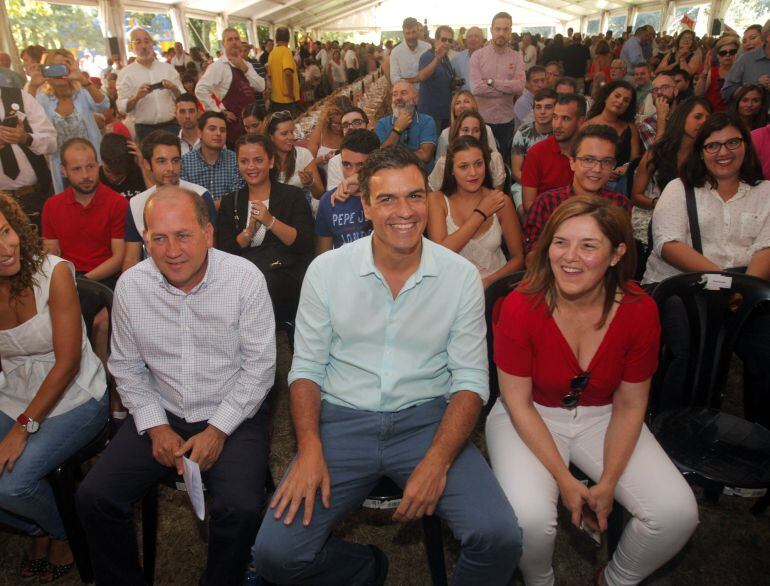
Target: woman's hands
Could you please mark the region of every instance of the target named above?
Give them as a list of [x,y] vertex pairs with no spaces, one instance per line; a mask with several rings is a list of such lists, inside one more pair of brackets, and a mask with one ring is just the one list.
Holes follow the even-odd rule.
[[[570,475],[568,479],[559,485],[562,502],[570,512],[572,524],[579,528],[582,520],[593,529],[603,532],[607,530],[607,520],[613,508],[615,486],[603,481],[589,488]],[[592,520],[584,519],[584,510],[585,506],[596,514],[597,527],[592,527]]]
[[18,425],[14,425],[0,443],[0,474],[7,472],[12,472],[15,464],[22,454],[26,446],[28,433]]
[[576,527],[580,526],[583,508],[587,504],[590,508],[590,502],[591,496],[588,488],[570,474],[566,480],[559,484],[559,488],[563,505],[570,511],[572,524]]
[[313,183],[313,175],[311,171],[305,170],[301,170],[297,172],[301,182],[303,188],[309,188]]
[[257,200],[253,200],[251,203],[251,212],[249,220],[249,227],[253,227],[256,231],[257,226],[257,222],[267,226],[271,224],[273,220],[273,218],[264,202]]
[[506,196],[501,190],[489,190],[479,203],[477,207],[480,211],[484,213],[487,217],[491,216],[502,208],[505,203]]

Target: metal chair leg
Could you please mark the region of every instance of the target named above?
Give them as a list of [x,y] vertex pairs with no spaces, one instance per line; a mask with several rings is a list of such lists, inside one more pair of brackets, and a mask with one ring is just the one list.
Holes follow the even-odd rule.
[[424,534],[424,542],[433,586],[447,586],[448,582],[447,579],[440,519],[434,515],[422,517],[422,526]]

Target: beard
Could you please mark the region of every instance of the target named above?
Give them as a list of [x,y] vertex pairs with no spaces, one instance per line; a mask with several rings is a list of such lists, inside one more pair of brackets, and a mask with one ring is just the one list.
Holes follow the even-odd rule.
[[83,195],[89,195],[95,192],[99,184],[98,180],[92,182],[89,180],[85,180],[76,184],[72,183],[73,190]]
[[401,105],[393,103],[392,106],[393,116],[398,117],[403,114],[409,115],[413,115],[415,110],[415,106],[413,103],[409,103]]

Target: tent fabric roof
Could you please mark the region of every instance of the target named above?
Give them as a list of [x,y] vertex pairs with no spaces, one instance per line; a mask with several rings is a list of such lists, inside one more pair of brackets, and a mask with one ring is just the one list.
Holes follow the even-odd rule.
[[[391,0],[187,0],[183,3],[188,11],[206,12],[215,14],[224,13],[231,17],[247,18],[262,22],[280,24],[294,27],[311,28],[337,20],[385,3]],[[516,15],[516,10],[528,10],[554,20],[567,21],[579,19],[585,16],[595,15],[603,11],[626,10],[632,7],[651,3],[651,0],[495,0],[489,4],[499,4],[501,9]],[[179,4],[178,0],[154,0],[160,4]],[[430,7],[432,12],[437,5],[428,2],[422,9]],[[485,19],[490,18],[495,13],[493,9]],[[661,5],[660,1],[652,0],[653,4]],[[408,8],[403,14],[407,16],[409,12]],[[464,2],[466,9],[468,4]]]

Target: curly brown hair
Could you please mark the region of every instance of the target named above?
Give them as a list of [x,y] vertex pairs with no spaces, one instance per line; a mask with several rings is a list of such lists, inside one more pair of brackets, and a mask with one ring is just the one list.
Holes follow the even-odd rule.
[[17,234],[19,239],[20,261],[21,267],[18,273],[11,278],[10,299],[13,300],[25,291],[32,288],[36,283],[35,277],[45,258],[45,252],[36,226],[32,224],[15,199],[6,192],[0,192],[0,212],[5,218],[12,230]]

